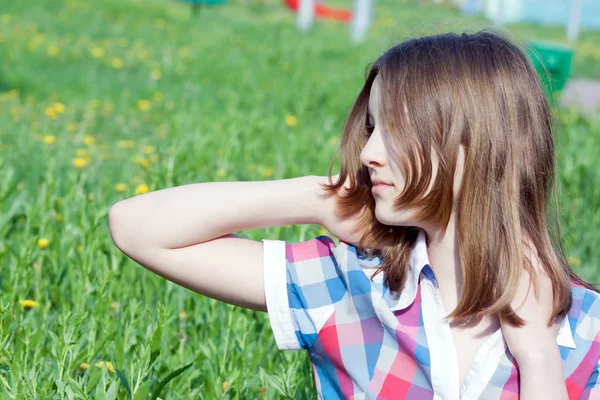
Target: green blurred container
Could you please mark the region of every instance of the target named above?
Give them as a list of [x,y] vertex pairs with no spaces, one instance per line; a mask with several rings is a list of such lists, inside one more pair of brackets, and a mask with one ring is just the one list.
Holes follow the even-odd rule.
[[[541,42],[528,42],[529,48],[527,52],[536,70],[547,93],[560,92],[564,87],[568,79],[571,72],[573,53],[573,49],[553,43]],[[549,76],[546,75],[546,70]]]
[[204,4],[209,5],[225,4],[228,0],[183,0],[186,2],[191,4],[194,8]]

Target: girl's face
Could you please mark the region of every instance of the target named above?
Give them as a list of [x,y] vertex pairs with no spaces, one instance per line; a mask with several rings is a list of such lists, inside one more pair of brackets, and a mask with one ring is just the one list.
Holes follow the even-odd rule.
[[[373,82],[370,94],[368,108],[368,119],[367,130],[368,140],[361,152],[360,157],[361,162],[368,170],[373,187],[372,192],[375,202],[375,215],[378,221],[388,226],[417,226],[423,228],[431,227],[426,225],[424,221],[417,221],[415,217],[417,211],[413,208],[398,208],[394,206],[394,201],[402,192],[406,184],[406,173],[400,163],[404,156],[402,151],[396,151],[390,142],[388,132],[384,131],[382,120],[381,85],[381,80],[378,75]],[[453,199],[457,199],[458,197],[464,172],[465,156],[465,147],[461,144],[458,149],[456,168],[454,174]],[[433,172],[429,186],[423,196],[429,195],[435,181],[439,164],[439,159],[431,149],[431,166]],[[405,107],[404,118],[410,118]],[[453,200],[453,208],[458,204]]]
[[399,163],[402,155],[394,152],[387,133],[383,131],[381,95],[381,80],[378,75],[374,81],[370,92],[367,130],[368,140],[360,155],[361,163],[368,168],[373,188],[372,193],[375,200],[375,215],[378,221],[386,225],[399,226],[414,226],[414,211],[397,209],[394,206],[394,201],[402,191],[406,183],[405,174]]

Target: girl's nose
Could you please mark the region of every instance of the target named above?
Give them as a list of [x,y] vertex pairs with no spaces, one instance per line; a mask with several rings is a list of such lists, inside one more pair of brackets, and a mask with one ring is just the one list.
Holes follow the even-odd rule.
[[377,132],[373,132],[373,133],[362,150],[360,156],[361,164],[368,168],[379,167],[385,165],[387,157],[385,151],[383,144],[376,133]]

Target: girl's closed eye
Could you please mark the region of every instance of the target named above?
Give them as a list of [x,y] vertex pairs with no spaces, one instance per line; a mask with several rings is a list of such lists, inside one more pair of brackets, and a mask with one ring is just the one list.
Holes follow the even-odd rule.
[[367,123],[365,127],[365,135],[366,137],[370,137],[374,130],[374,125]]
[[374,124],[371,124],[368,115],[367,118],[365,122],[365,135],[368,139],[370,137],[374,130]]

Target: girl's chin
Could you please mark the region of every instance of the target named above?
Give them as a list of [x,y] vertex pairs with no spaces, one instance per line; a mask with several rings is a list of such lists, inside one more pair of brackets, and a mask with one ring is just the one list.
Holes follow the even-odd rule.
[[410,215],[405,215],[408,213],[402,212],[399,214],[390,209],[385,209],[382,204],[376,202],[375,209],[375,218],[381,223],[385,225],[402,227],[403,226],[416,226],[414,220],[410,218]]

